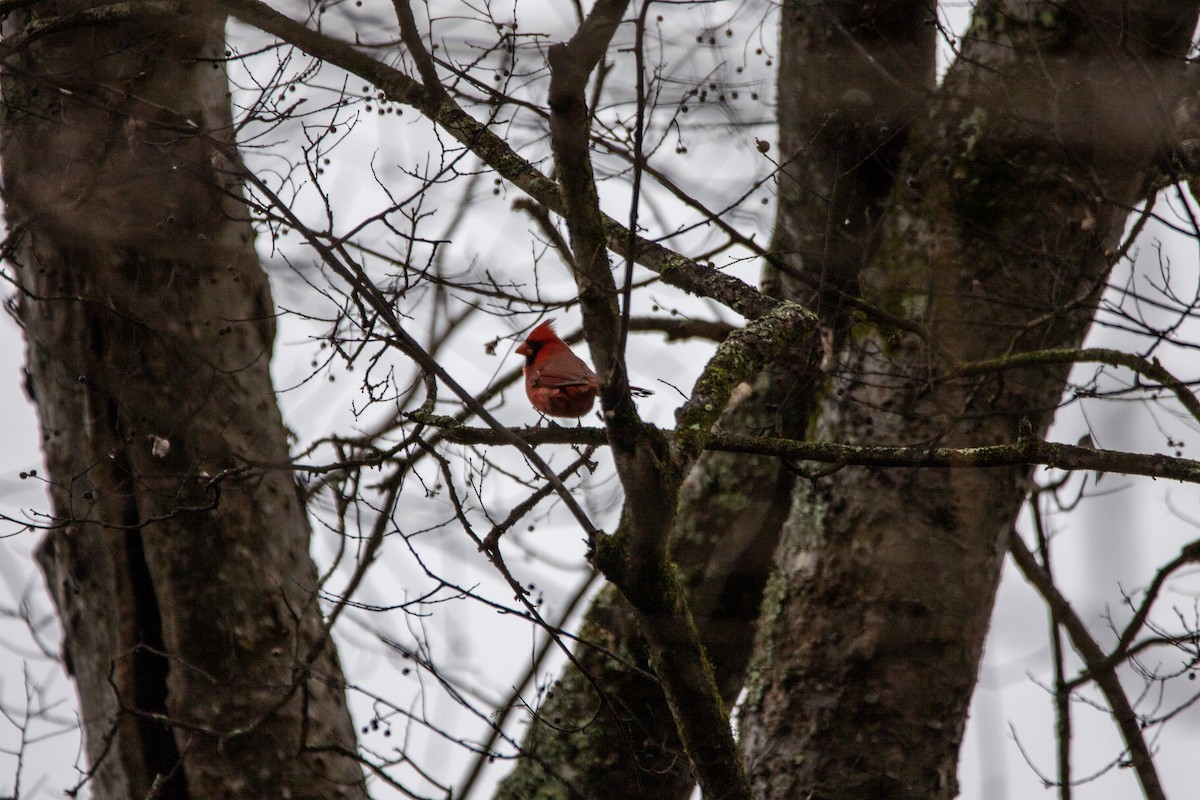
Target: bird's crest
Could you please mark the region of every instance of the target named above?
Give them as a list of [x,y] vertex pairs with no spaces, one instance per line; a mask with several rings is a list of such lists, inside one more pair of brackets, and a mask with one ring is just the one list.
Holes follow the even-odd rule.
[[526,341],[533,343],[544,343],[556,340],[558,337],[554,329],[554,319],[547,319],[532,330],[529,334]]

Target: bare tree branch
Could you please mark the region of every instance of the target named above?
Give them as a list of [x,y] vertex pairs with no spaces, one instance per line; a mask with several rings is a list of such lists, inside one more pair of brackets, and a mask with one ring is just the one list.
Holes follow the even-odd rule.
[[[962,448],[934,447],[863,446],[740,435],[714,431],[704,439],[702,448],[715,451],[775,456],[793,463],[804,461],[843,466],[950,468],[965,467],[999,467],[1019,465],[1039,465],[1065,470],[1083,470],[1170,479],[1186,483],[1200,483],[1200,461],[1158,454],[1146,454],[1090,448],[1046,441],[1033,436],[1021,437],[1014,443]],[[515,429],[516,434],[533,446],[541,444],[606,444],[605,431],[599,428],[565,428]],[[505,440],[490,430],[462,426],[443,429],[445,439],[462,444],[506,444]],[[682,435],[665,433],[669,440]]]
[[1143,737],[1139,717],[1129,702],[1113,665],[1107,665],[1104,654],[1072,607],[1015,531],[1009,536],[1009,551],[1021,572],[1054,610],[1055,615],[1066,630],[1076,650],[1084,661],[1108,703],[1121,734],[1146,800],[1165,800],[1165,795],[1150,751]]

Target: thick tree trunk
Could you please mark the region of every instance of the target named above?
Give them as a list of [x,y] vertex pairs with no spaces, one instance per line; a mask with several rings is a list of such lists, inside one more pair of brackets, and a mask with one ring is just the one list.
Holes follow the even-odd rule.
[[38,555],[63,624],[65,661],[77,684],[94,797],[142,798],[155,789],[164,798],[364,797],[337,654],[324,636],[305,511],[286,468],[289,453],[268,370],[274,334],[273,307],[234,167],[221,21],[195,13],[71,24],[90,3],[46,2],[9,14],[4,23],[3,193],[21,294],[19,310],[28,345],[28,385],[39,410],[54,518]]
[[[859,276],[865,297],[896,316],[917,322],[928,332],[923,338],[900,330],[859,332],[845,355],[847,370],[822,411],[824,433],[851,443],[968,446],[1014,440],[1020,431],[1044,433],[1064,388],[1066,368],[1006,372],[975,381],[953,378],[953,363],[1026,350],[1078,346],[1086,332],[1131,206],[1149,190],[1149,172],[1169,126],[1169,111],[1196,16],[1196,3],[1146,5],[1031,3],[979,2],[962,51],[925,123],[916,129],[888,210],[882,242],[870,270]],[[954,798],[959,747],[1008,536],[1027,488],[1026,470],[889,471],[846,468],[798,499],[787,526],[760,623],[759,649],[741,716],[743,741],[756,789],[764,798]]]
[[882,232],[883,204],[891,191],[912,123],[925,109],[934,86],[936,42],[927,0],[891,0],[869,3],[792,1],[781,7],[780,62],[777,84],[777,113],[781,166],[773,250],[792,267],[784,276],[801,282],[790,293],[821,310],[824,323],[836,328],[844,327],[844,294],[857,295],[859,272],[867,265]]

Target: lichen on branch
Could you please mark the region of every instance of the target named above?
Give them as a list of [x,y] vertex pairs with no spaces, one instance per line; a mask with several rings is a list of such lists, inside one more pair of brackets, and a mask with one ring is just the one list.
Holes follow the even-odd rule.
[[812,312],[796,303],[782,301],[770,312],[730,335],[719,345],[696,382],[690,397],[676,412],[677,423],[673,454],[677,467],[682,472],[687,470],[705,448],[705,443],[715,422],[726,406],[735,387],[752,376],[787,348],[794,346],[811,336],[818,329],[818,320]]

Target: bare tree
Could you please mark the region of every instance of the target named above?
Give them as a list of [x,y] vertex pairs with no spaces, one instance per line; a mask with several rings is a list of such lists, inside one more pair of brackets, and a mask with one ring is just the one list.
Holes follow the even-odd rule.
[[38,556],[63,624],[63,658],[76,683],[90,768],[84,780],[95,797],[364,796],[342,677],[317,601],[318,575],[308,554],[309,526],[290,471],[284,433],[268,372],[275,313],[241,194],[242,176],[233,150],[220,17],[66,2],[23,4],[5,19],[3,149],[4,199],[10,231],[6,251],[19,287],[17,313],[28,342],[28,391],[39,408],[52,509]]
[[[1157,690],[1196,668],[1196,619],[1181,611],[1170,629],[1153,620],[1169,583],[1199,556],[1195,542],[1159,569],[1106,648],[1056,583],[1043,511],[1088,471],[1198,482],[1200,466],[1177,453],[1145,454],[1048,441],[1055,410],[1076,397],[1136,396],[1200,422],[1200,402],[1172,366],[1200,297],[1181,292],[1167,265],[1149,289],[1111,284],[1169,201],[1181,235],[1200,238],[1188,186],[1200,128],[1200,84],[1187,67],[1200,4],[979,1],[963,34],[950,33],[930,2],[808,3],[711,7],[600,0],[568,22],[539,7],[323,4],[288,15],[256,0],[220,0],[201,10],[156,4],[13,12],[6,24],[5,190],[34,390],[42,413],[55,514],[44,551],[85,713],[96,778],[115,797],[148,791],[156,773],[203,797],[203,772],[246,736],[276,742],[272,764],[315,763],[315,775],[359,793],[356,758],[381,785],[412,796],[470,794],[488,758],[518,758],[498,797],[721,797],[953,797],[967,713],[1006,553],[1045,601],[1050,619],[1059,796],[1072,796],[1071,701],[1095,688],[1146,798],[1166,796],[1146,733],[1196,700],[1148,711],[1120,680],[1132,668]],[[509,425],[519,370],[489,376],[462,353],[467,321],[485,311],[517,341],[540,316],[575,309],[600,383],[601,426]],[[309,369],[361,373],[352,431],[306,436],[288,454],[266,371],[276,311],[252,252],[254,225],[293,274],[287,307],[323,347]],[[509,698],[481,694],[441,656],[422,620],[449,600],[481,605],[545,633]],[[372,712],[355,753],[331,640],[337,622],[437,687],[476,725],[472,734],[395,688],[350,687]],[[553,547],[517,527],[569,517],[603,586],[576,629],[569,615],[597,582],[584,575],[561,618],[548,615],[517,556],[547,558]],[[637,336],[710,343],[680,396],[671,424],[648,423],[630,393]],[[369,734],[397,722],[473,752],[475,765],[455,783],[402,747],[369,749]],[[369,159],[370,177],[344,193],[328,174],[370,121],[412,151]],[[307,555],[301,500],[335,542],[325,589]],[[490,579],[435,566],[423,539],[433,533],[486,565]],[[371,590],[378,564],[405,559],[421,589]],[[113,75],[43,65],[66,54],[120,53]],[[1095,324],[1125,328],[1128,349],[1084,347]],[[718,186],[719,164],[688,161],[703,147],[746,169]],[[142,784],[118,785],[104,770],[133,758],[143,765]],[[245,53],[218,44],[221,15],[237,19]],[[553,649],[568,661],[552,686],[537,677]],[[275,620],[254,647],[239,644],[248,621]],[[238,76],[233,119],[222,92],[223,62]],[[76,593],[82,566],[103,563],[96,590]],[[481,237],[502,240],[506,264],[487,263]],[[757,233],[769,194],[776,213],[766,247]],[[174,752],[136,750],[169,728]],[[1019,514],[1033,508],[1033,546],[1017,534]],[[95,445],[79,446],[98,418],[113,420]],[[75,650],[104,631],[85,672]],[[953,54],[944,78],[934,72],[939,45]],[[777,139],[760,117],[773,97]],[[78,625],[88,609],[110,623]],[[1151,650],[1171,666],[1145,668]]]

